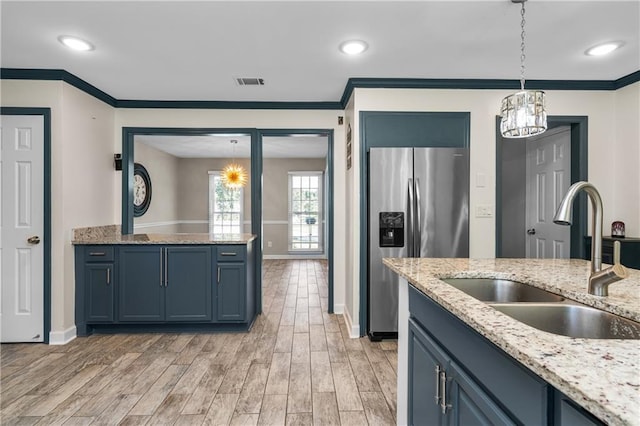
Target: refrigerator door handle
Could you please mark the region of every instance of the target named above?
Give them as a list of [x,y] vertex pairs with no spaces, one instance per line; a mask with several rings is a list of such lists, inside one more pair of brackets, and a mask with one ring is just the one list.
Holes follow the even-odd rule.
[[413,226],[415,227],[415,246],[414,253],[415,257],[421,257],[421,240],[422,242],[421,233],[421,225],[422,221],[421,214],[421,204],[419,179],[415,177],[415,221]]
[[414,219],[414,190],[413,179],[409,178],[408,181],[408,194],[407,217],[406,223],[407,227],[407,244],[408,250],[407,257],[414,257]]

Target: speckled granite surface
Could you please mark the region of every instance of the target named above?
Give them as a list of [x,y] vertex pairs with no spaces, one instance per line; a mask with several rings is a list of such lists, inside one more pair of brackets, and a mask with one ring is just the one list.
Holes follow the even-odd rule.
[[418,289],[441,305],[531,370],[606,423],[640,425],[640,340],[603,340],[571,338],[540,331],[499,312],[489,306],[443,282],[439,278],[467,277],[504,278],[526,283],[560,294],[570,299],[640,321],[640,270],[630,270],[630,277],[610,285],[608,297],[598,297],[587,294],[587,279],[589,275],[589,262],[581,260],[486,259],[384,259],[384,264],[406,279]]
[[200,233],[170,234],[132,234],[124,235],[120,234],[120,225],[111,225],[109,226],[95,227],[74,229],[74,238],[72,243],[78,245],[107,244],[245,244],[255,239],[256,234],[216,234]]

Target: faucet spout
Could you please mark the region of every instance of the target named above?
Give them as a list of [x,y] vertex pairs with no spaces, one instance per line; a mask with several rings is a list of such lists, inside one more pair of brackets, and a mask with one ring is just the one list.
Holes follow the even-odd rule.
[[562,225],[572,225],[572,209],[573,201],[581,191],[586,192],[590,199],[593,212],[591,231],[592,240],[591,251],[591,273],[593,274],[600,271],[602,262],[601,256],[602,248],[603,210],[603,204],[599,193],[593,184],[584,181],[580,181],[571,186],[565,195],[558,208],[554,219],[554,223]]
[[615,261],[615,265],[603,271],[601,254],[602,250],[603,216],[603,207],[602,200],[599,193],[593,184],[584,181],[580,181],[572,185],[567,192],[560,204],[554,217],[554,223],[562,225],[571,225],[572,221],[572,208],[573,202],[580,192],[583,191],[589,196],[592,208],[592,215],[591,234],[592,238],[591,253],[591,271],[588,290],[590,294],[601,296],[607,296],[609,284],[627,277],[629,272],[619,262],[619,242],[617,242]]

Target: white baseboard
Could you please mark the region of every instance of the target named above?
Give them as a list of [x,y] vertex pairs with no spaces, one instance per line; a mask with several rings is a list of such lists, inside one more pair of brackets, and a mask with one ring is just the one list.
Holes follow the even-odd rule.
[[348,311],[343,306],[343,316],[344,318],[351,338],[359,338],[360,336],[360,328],[359,324],[354,324]]
[[268,260],[293,260],[316,259],[326,259],[326,255],[322,254],[314,255],[263,255],[263,259]]
[[77,332],[76,326],[75,325],[63,331],[51,331],[49,338],[49,345],[64,345],[70,342],[76,338]]
[[335,304],[334,302],[334,313],[337,314],[343,314],[344,312],[344,304]]

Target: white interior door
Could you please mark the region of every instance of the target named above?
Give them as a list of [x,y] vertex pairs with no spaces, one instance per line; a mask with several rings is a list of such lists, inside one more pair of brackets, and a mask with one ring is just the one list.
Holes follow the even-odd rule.
[[557,208],[570,185],[571,149],[570,127],[561,127],[546,132],[540,136],[527,139],[527,174],[526,215],[527,237],[526,254],[527,258],[570,258],[570,227],[553,224],[553,218]]
[[2,191],[0,213],[0,232],[1,236],[0,255],[0,325],[0,341],[5,342],[42,342],[44,338],[44,240],[44,122],[42,116],[1,115],[0,120],[1,133],[0,146],[0,173]]

